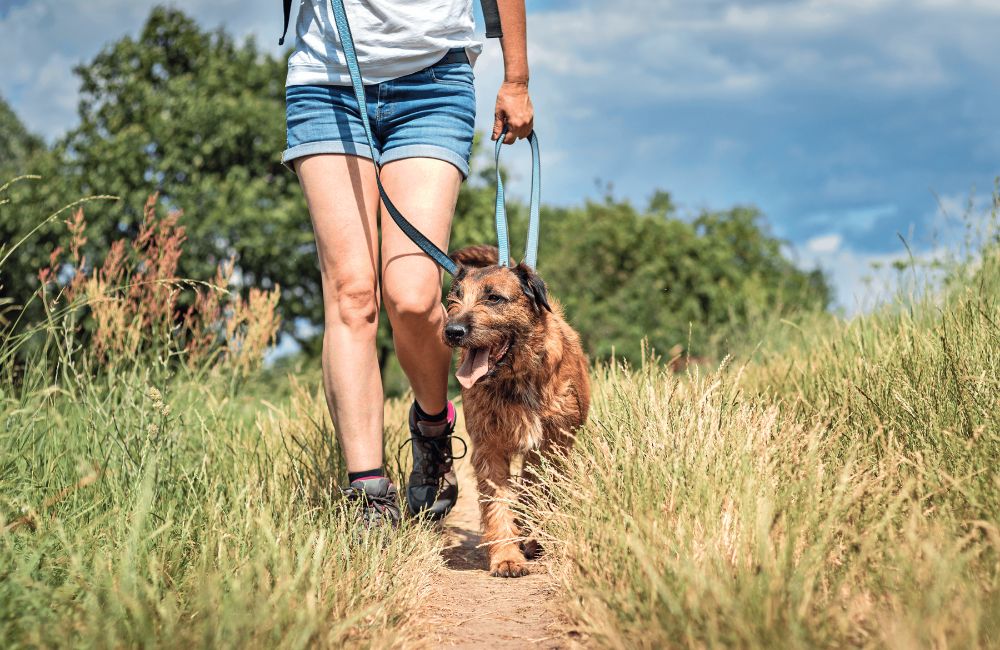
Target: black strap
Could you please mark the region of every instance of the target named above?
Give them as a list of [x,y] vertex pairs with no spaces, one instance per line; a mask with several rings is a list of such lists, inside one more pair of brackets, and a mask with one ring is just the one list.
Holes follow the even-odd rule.
[[343,0],[331,0],[334,17],[358,106],[361,120],[370,149],[375,168],[375,178],[383,204],[398,227],[426,254],[452,276],[457,274],[459,265],[410,223],[394,205],[387,194],[380,179],[380,166],[379,153],[375,146],[374,138],[368,116],[364,86],[347,15]]
[[485,34],[487,38],[502,38],[503,35],[499,12],[497,4],[497,0],[481,0],[481,5],[483,13],[486,30]]
[[289,22],[291,5],[292,0],[283,0],[283,8],[284,16],[283,31],[281,36],[279,40],[279,46],[284,45],[285,37],[286,36]]

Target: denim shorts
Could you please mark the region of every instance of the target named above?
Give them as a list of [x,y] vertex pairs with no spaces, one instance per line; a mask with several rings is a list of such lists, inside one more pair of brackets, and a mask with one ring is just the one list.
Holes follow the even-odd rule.
[[[420,157],[440,159],[455,165],[464,178],[468,176],[476,113],[473,70],[467,59],[462,61],[464,50],[450,51],[441,62],[409,75],[365,87],[368,116],[382,164],[398,159]],[[365,134],[352,86],[322,85],[295,85],[286,88],[287,149],[283,152],[282,162],[292,170],[292,159],[313,154],[352,154],[373,159]]]

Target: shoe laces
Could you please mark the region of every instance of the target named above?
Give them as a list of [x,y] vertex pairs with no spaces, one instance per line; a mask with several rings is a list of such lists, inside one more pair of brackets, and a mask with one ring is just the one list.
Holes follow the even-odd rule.
[[[450,432],[435,436],[428,436],[411,432],[411,436],[402,442],[397,449],[397,465],[402,476],[402,469],[401,454],[407,445],[419,445],[424,454],[419,469],[423,474],[437,478],[439,485],[443,480],[453,461],[464,458],[468,452],[468,445],[464,439]],[[461,454],[456,455],[452,450],[452,441],[459,441],[463,447]],[[452,426],[448,431],[454,431]]]
[[379,495],[372,495],[360,488],[349,487],[341,491],[346,499],[351,502],[360,501],[363,508],[363,517],[367,520],[373,519],[375,515],[383,516],[391,508],[397,506],[396,500],[391,494]]

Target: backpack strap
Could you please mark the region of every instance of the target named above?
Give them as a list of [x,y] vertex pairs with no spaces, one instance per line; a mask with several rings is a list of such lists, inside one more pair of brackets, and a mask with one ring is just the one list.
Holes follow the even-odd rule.
[[497,4],[497,0],[481,0],[481,6],[483,13],[486,30],[485,34],[487,38],[502,38],[503,35],[501,22]]
[[283,31],[278,43],[280,45],[284,45],[285,37],[286,36],[289,22],[291,5],[292,0],[283,0],[283,10],[284,14]]

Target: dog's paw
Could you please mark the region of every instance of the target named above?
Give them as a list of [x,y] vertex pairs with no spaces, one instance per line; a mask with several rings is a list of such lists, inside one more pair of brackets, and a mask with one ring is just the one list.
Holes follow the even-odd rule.
[[495,577],[514,578],[525,576],[529,574],[529,568],[525,562],[510,560],[505,560],[497,563],[491,567],[491,575]]
[[539,558],[543,553],[543,549],[540,543],[534,539],[529,539],[523,542],[522,542],[520,546],[523,553],[528,560],[533,560]]

